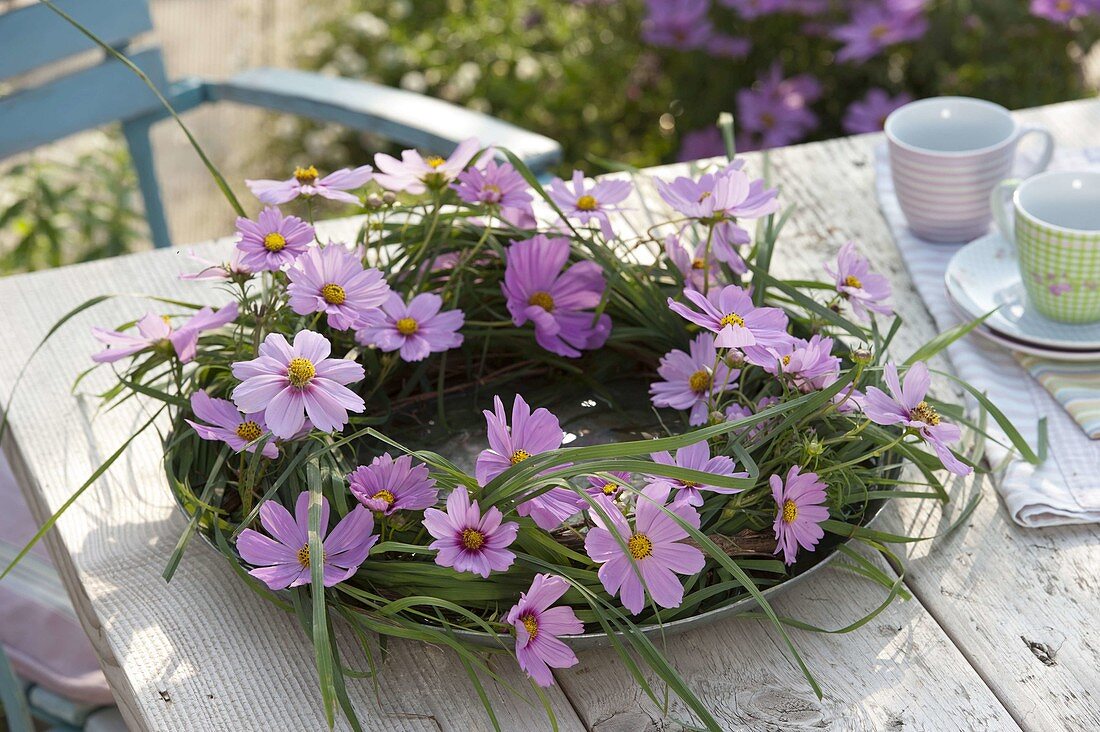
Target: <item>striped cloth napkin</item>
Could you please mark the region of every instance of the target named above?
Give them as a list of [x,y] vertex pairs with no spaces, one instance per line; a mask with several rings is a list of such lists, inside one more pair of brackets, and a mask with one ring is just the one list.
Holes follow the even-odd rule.
[[1100,439],[1100,362],[1072,362],[1054,361],[1017,352],[1016,359],[1065,409],[1090,438],[1094,440]]
[[[969,336],[950,345],[948,355],[959,376],[988,395],[1033,446],[1038,440],[1038,419],[1046,417],[1049,441],[1047,461],[1037,467],[1015,457],[1009,460],[996,486],[1012,518],[1023,527],[1037,527],[1100,522],[1100,441],[1091,441],[1058,400],[1007,351],[977,336]],[[940,330],[945,330],[961,322],[944,293],[944,275],[949,261],[961,245],[932,244],[919,239],[909,232],[894,193],[885,145],[876,150],[876,187],[880,206],[915,286]],[[1099,157],[1094,150],[1058,150],[1051,167],[1063,169],[1098,168]],[[1010,452],[990,440],[985,451],[992,465],[1000,465]]]

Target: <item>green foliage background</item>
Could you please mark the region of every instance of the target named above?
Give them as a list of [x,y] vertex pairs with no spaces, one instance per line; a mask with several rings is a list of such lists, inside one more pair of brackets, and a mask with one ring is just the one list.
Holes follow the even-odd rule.
[[[593,171],[592,156],[646,166],[674,159],[682,134],[712,124],[720,111],[735,111],[735,92],[750,85],[776,60],[788,76],[810,72],[823,83],[824,97],[813,107],[823,121],[813,140],[843,135],[840,122],[846,107],[873,86],[920,96],[957,94],[987,98],[1016,109],[1082,97],[1093,92],[1082,71],[1082,57],[1097,39],[1097,24],[1076,22],[1069,29],[1029,15],[1027,0],[932,0],[929,4],[930,30],[921,41],[900,46],[863,64],[835,64],[836,42],[803,32],[804,18],[778,14],[747,22],[716,2],[711,15],[718,31],[752,38],[753,52],[744,60],[717,59],[702,51],[689,52],[646,46],[639,34],[646,7],[643,0],[618,0],[581,4],[556,0],[349,0],[303,39],[300,65],[410,89],[460,103],[555,138],[566,147],[564,170],[577,165]],[[282,151],[303,156],[327,167],[367,159],[380,144],[367,137],[301,123],[283,125]]]

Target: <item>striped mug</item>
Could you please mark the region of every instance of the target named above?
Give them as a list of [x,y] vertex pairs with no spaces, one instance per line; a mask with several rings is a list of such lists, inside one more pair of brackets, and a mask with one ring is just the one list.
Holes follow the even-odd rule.
[[[1041,314],[1053,320],[1069,323],[1086,323],[1100,321],[1100,172],[1050,171],[1021,182],[1017,179],[1005,181],[995,188],[991,196],[991,203],[1001,234],[1014,246],[1017,253],[1022,280],[1030,303]],[[1011,214],[1003,204],[1003,192],[1013,189]]]
[[1035,168],[1028,175],[1045,170],[1053,153],[1053,138],[1045,128],[1020,125],[1006,109],[988,101],[962,97],[938,97],[914,101],[888,115],[885,125],[891,171],[898,200],[912,232],[923,239],[935,242],[965,242],[985,234],[991,219],[990,194],[995,185],[1010,174],[1019,140],[1032,133],[1043,137],[1042,150]]

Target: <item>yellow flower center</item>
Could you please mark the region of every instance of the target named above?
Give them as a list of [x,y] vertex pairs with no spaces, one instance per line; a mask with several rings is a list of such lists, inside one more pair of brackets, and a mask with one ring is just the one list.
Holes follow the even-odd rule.
[[378,491],[372,497],[371,495],[372,500],[379,500],[384,501],[387,505],[391,505],[395,502],[395,497],[393,493],[384,489]]
[[602,487],[602,491],[604,495],[609,496],[613,495],[618,489],[618,484],[611,482],[607,482]]
[[555,304],[553,297],[547,292],[540,291],[533,294],[529,297],[529,304],[543,308],[546,312],[551,312],[554,310]]
[[782,521],[787,524],[794,522],[798,514],[798,508],[795,502],[788,498],[783,504],[782,509]]
[[1073,4],[1072,0],[1060,0],[1056,4],[1056,9],[1060,12],[1067,13],[1073,9]]
[[461,536],[461,542],[464,548],[471,551],[475,551],[481,548],[485,542],[485,535],[476,529],[468,528],[462,531]]
[[697,200],[698,203],[700,203],[713,195],[711,191],[704,191]]
[[301,388],[307,385],[316,374],[316,370],[314,364],[308,359],[300,357],[296,357],[291,360],[288,366],[287,372],[287,376],[292,386]]
[[398,320],[395,325],[398,332],[402,335],[409,336],[417,332],[419,326],[416,320],[412,318],[407,317]]
[[736,313],[729,313],[720,320],[720,324],[722,327],[729,326],[733,326],[744,327],[744,321],[742,317]]
[[538,624],[535,618],[532,614],[526,614],[520,617],[520,619],[531,640],[532,639],[536,638],[538,634]]
[[684,487],[689,488],[698,488],[701,484],[697,482],[688,480],[684,480],[680,482]]
[[652,555],[653,542],[644,534],[634,534],[629,539],[627,543],[629,552],[635,560],[640,560]]
[[781,361],[784,366],[790,365],[791,357],[789,354],[787,355],[782,356]]
[[594,196],[588,195],[584,195],[577,199],[576,205],[577,209],[583,211],[592,211],[597,209],[598,203]]
[[262,435],[262,431],[256,422],[250,420],[242,423],[236,428],[236,434],[241,438],[249,442],[259,439]]
[[518,449],[511,455],[510,460],[511,464],[515,465],[530,458],[530,454],[526,451],[521,449]]
[[862,288],[862,283],[860,279],[853,275],[848,275],[845,279],[845,285],[849,287],[856,288]]
[[931,426],[935,426],[939,424],[941,419],[937,411],[925,401],[921,401],[911,410],[910,418],[921,421]]
[[696,258],[692,260],[691,265],[692,269],[696,270],[700,270],[705,268],[705,261],[701,258]]
[[306,168],[296,167],[294,173],[294,177],[300,185],[311,185],[316,181],[319,176],[318,171],[315,166],[311,165]]
[[297,551],[297,561],[303,568],[308,569],[310,568],[310,552],[309,545],[307,544]]
[[327,283],[321,289],[321,295],[325,302],[332,305],[340,305],[344,303],[346,299],[346,292],[343,287],[334,283]]
[[876,40],[881,40],[888,33],[889,29],[887,25],[881,23],[872,27],[870,31],[870,36]]
[[445,159],[439,156],[431,156],[425,159],[425,161],[432,169],[436,169],[445,163]]
[[761,116],[761,123],[766,129],[770,129],[774,127],[776,123],[776,118],[773,114],[765,112]]
[[696,393],[703,393],[708,390],[712,382],[712,378],[709,372],[705,370],[699,370],[692,374],[689,379],[689,386],[692,391]]
[[277,232],[272,232],[264,236],[263,245],[265,249],[271,252],[278,252],[285,248],[287,244],[285,237],[281,234]]

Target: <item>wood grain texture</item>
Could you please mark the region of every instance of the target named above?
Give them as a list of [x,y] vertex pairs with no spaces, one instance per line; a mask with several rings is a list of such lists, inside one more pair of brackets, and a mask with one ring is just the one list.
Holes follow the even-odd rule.
[[[918,599],[890,608],[864,629],[843,637],[795,633],[796,641],[827,692],[823,702],[816,701],[770,627],[758,621],[735,619],[669,641],[670,658],[730,729],[1015,729],[1058,729],[1060,721],[1095,728],[1096,644],[1088,635],[1095,611],[1097,541],[1092,529],[1027,531],[1009,527],[989,488],[986,502],[941,551],[918,548],[908,582]],[[135,727],[155,729],[320,729],[319,700],[308,644],[293,623],[237,582],[221,559],[196,543],[169,586],[158,576],[183,524],[165,487],[157,438],[147,434],[59,523],[50,545],[86,627],[103,655],[127,718]],[[137,404],[97,416],[94,398],[69,396],[71,379],[95,349],[88,326],[123,321],[142,314],[148,305],[133,297],[108,302],[75,318],[36,358],[12,411],[12,437],[5,446],[38,517],[55,509],[143,418]],[[873,136],[791,148],[774,155],[775,179],[783,183],[783,199],[800,205],[775,259],[778,270],[794,277],[813,271],[849,238],[858,238],[878,269],[892,276],[897,306],[909,328],[899,354],[934,335],[932,323],[914,292],[873,201],[870,165]],[[175,280],[175,273],[194,268],[179,252],[167,251],[0,280],[0,312],[5,312],[5,348],[0,351],[0,384],[10,385],[21,363],[50,324],[73,305],[102,292],[148,292],[218,302],[216,288]],[[457,662],[441,651],[395,643],[376,704],[368,683],[353,684],[352,693],[368,729],[483,729],[488,725]],[[581,666],[558,675],[561,689],[550,694],[564,729],[632,730],[674,729],[687,713],[677,705],[664,714],[642,698],[611,652],[584,653]],[[829,628],[842,625],[878,604],[882,590],[832,568],[793,589],[777,603],[779,611]],[[542,710],[494,691],[504,729],[545,729]],[[1046,112],[1082,125],[1097,122],[1094,106],[1081,104]],[[923,518],[902,511],[890,520],[933,534],[939,515]],[[102,373],[81,387],[87,395],[109,384]],[[520,674],[503,662],[500,671],[518,682]],[[1065,641],[1039,630],[1057,627]]]
[[[1095,525],[1026,529],[1013,523],[988,484],[983,489],[986,499],[970,518],[967,529],[945,538],[910,548],[908,584],[1017,720],[1031,730],[1100,729],[1100,633],[1096,621],[1100,590],[1100,528]],[[1053,106],[1019,113],[1021,120],[1048,126],[1060,147],[1100,147],[1100,103],[1092,101]],[[935,512],[908,505],[890,521],[895,528],[926,534],[935,534],[945,520]]]

